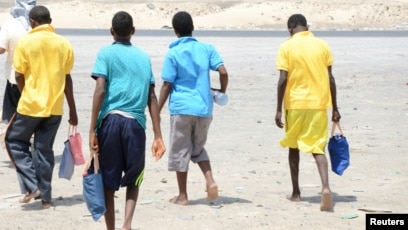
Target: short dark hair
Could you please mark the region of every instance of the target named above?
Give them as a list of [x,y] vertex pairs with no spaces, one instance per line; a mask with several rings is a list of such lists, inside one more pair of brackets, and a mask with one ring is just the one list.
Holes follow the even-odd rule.
[[112,20],[112,28],[116,34],[116,35],[120,37],[124,37],[128,36],[132,34],[133,25],[133,21],[132,16],[128,13],[124,11],[118,11],[114,16]]
[[187,12],[183,11],[179,11],[181,12],[178,12],[173,16],[172,23],[174,29],[176,33],[177,33],[181,36],[191,36],[192,34],[193,28],[194,30],[193,21],[191,15]]
[[39,23],[40,24],[45,24],[50,23],[50,21],[51,19],[49,10],[44,6],[40,5],[33,7],[29,14],[29,18]]
[[292,29],[297,27],[298,26],[302,26],[307,27],[307,21],[305,17],[301,14],[292,14],[294,15],[290,16],[287,23],[288,29]]

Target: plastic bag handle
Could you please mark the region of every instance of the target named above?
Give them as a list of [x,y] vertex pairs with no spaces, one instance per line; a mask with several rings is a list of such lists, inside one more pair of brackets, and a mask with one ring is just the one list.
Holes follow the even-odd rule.
[[74,126],[70,124],[68,130],[68,137],[72,136],[70,135],[75,135],[77,132],[77,126]]
[[99,172],[99,153],[94,153],[93,155],[92,153],[88,160],[85,166],[84,172],[87,172],[89,169],[91,165],[92,160],[93,160],[94,174],[98,174]]
[[341,135],[343,135],[343,133],[342,129],[340,125],[340,122],[333,122],[332,125],[331,132],[331,136],[334,136],[334,134],[336,127],[339,129]]

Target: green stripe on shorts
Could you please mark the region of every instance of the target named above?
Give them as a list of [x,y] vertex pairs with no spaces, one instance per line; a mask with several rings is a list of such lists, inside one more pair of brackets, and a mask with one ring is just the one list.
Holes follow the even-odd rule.
[[143,180],[144,174],[144,168],[143,170],[140,174],[136,180],[135,185],[136,186],[140,186]]

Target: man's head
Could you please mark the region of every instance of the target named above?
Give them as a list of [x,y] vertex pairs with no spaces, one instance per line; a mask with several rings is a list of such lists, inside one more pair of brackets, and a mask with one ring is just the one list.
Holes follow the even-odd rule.
[[49,24],[51,23],[51,19],[49,10],[44,6],[36,6],[30,11],[29,15],[30,23],[32,28],[34,28],[37,26],[45,24]]
[[23,17],[27,18],[28,20],[29,14],[29,13],[34,6],[36,5],[36,1],[34,0],[16,0],[15,2],[15,6],[14,6],[10,9],[10,13],[14,18]]
[[191,36],[194,29],[193,21],[191,15],[188,13],[184,11],[180,11],[173,16],[172,23],[173,28],[178,37]]
[[135,29],[133,25],[133,20],[131,15],[126,12],[122,11],[118,11],[114,16],[112,20],[111,34],[115,36],[117,37],[115,38],[129,38],[134,34],[135,30]]
[[294,14],[290,16],[287,23],[288,29],[291,35],[295,34],[295,33],[308,30],[307,21],[305,17],[301,14]]

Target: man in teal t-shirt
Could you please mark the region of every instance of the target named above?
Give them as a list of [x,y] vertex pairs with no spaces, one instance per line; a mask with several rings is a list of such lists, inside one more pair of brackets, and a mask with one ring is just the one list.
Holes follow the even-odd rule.
[[122,186],[126,186],[126,206],[124,216],[124,221],[122,229],[130,229],[138,195],[139,188],[143,179],[145,163],[146,125],[145,109],[148,105],[153,125],[154,137],[152,148],[152,153],[156,160],[160,159],[165,150],[161,134],[159,109],[154,89],[154,79],[152,73],[150,59],[148,55],[129,42],[135,30],[132,17],[126,12],[121,11],[113,15],[111,33],[115,41],[112,45],[101,48],[97,56],[92,76],[96,81],[96,85],[93,100],[89,139],[90,154],[99,154],[100,166],[103,180],[106,206],[105,220],[107,229],[115,229],[114,193]]

